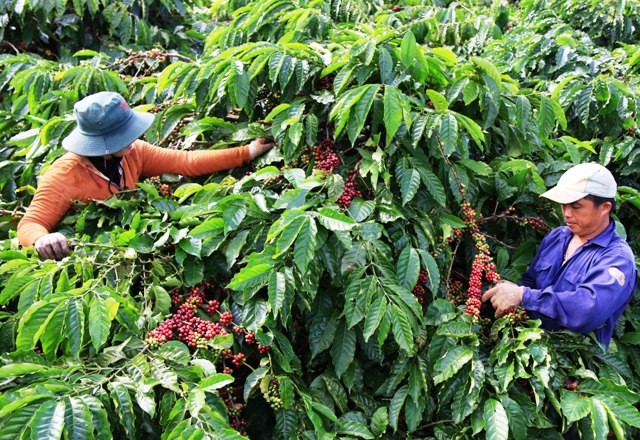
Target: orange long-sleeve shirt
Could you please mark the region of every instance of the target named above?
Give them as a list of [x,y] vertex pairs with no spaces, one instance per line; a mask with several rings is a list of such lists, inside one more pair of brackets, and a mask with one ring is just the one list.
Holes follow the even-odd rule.
[[[32,246],[37,239],[51,231],[71,207],[74,200],[85,202],[108,199],[116,189],[102,173],[97,170],[88,159],[68,151],[50,166],[41,178],[35,195],[25,215],[19,223],[17,229],[17,236],[22,246]],[[217,150],[187,151],[166,149],[154,146],[141,140],[137,140],[132,145],[132,150],[122,159],[123,179],[120,185],[132,190],[141,177],[149,177],[169,173],[179,174],[187,176],[198,176],[228,169],[242,165],[250,161],[250,154],[248,146]]]

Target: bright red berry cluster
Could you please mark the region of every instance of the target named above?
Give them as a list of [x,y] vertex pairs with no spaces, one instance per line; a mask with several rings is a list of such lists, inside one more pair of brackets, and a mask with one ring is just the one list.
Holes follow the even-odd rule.
[[412,291],[413,295],[417,298],[420,304],[424,304],[424,296],[426,292],[426,287],[428,280],[428,272],[426,269],[422,269],[419,274],[419,277],[415,287],[414,287]]
[[467,293],[466,312],[478,318],[480,314],[483,278],[490,283],[494,283],[500,279],[499,274],[496,273],[496,268],[484,235],[480,233],[477,223],[477,213],[468,202],[463,202],[462,209],[464,220],[467,226],[472,233],[472,237],[474,241],[477,252],[473,260],[471,274],[469,280],[469,287]]
[[335,143],[330,139],[326,139],[317,146],[312,147],[312,151],[315,163],[314,168],[320,170],[330,173],[341,164],[340,159],[333,149]]
[[354,169],[349,172],[349,175],[345,181],[344,189],[341,195],[338,199],[337,202],[340,207],[344,209],[348,208],[355,197],[362,197],[363,195],[361,191],[356,188],[358,184],[356,178],[358,171],[357,169]]
[[[184,295],[177,289],[171,292],[172,303],[179,306],[174,314],[149,333],[145,342],[152,347],[156,347],[170,340],[179,340],[194,348],[208,348],[210,340],[219,335],[225,335],[232,332],[238,335],[248,344],[256,344],[257,340],[254,332],[234,324],[234,314],[228,311],[220,312],[220,302],[215,299],[207,299],[208,293],[220,294],[220,287],[210,281],[204,281],[197,286],[193,287]],[[247,356],[243,353],[233,354],[232,350],[227,350],[222,354],[236,367],[242,366]],[[259,354],[265,354],[269,352],[270,346],[258,345]],[[202,319],[203,311],[208,315],[213,317],[218,316],[218,322]]]

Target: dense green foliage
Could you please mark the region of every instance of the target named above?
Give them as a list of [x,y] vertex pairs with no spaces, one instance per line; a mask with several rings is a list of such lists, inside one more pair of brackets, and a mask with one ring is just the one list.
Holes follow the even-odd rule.
[[[200,2],[43,0],[0,4],[0,159],[0,285],[0,439],[223,438],[379,438],[560,438],[570,430],[585,439],[634,438],[640,434],[640,310],[635,298],[620,321],[608,353],[587,336],[542,330],[536,320],[493,319],[489,309],[478,319],[465,312],[465,292],[478,245],[485,242],[502,278],[518,281],[545,232],[563,222],[558,207],[538,197],[571,165],[590,160],[610,167],[620,185],[615,217],[636,254],[640,256],[640,215],[638,125],[638,1],[493,2],[321,0],[292,2],[281,0],[215,2],[205,10]],[[38,176],[63,152],[59,141],[73,128],[72,106],[79,98],[101,90],[119,91],[133,105],[157,115],[146,139],[171,149],[223,148],[269,134],[278,146],[248,167],[200,179],[166,176],[141,182],[138,189],[70,211],[59,227],[75,248],[63,261],[43,261],[16,243],[15,227],[36,189]],[[476,211],[471,219],[462,209],[469,203]]]

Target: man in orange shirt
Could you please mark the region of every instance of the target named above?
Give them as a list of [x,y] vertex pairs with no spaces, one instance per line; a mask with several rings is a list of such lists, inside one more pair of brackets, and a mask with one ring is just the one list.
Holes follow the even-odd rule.
[[23,246],[34,246],[41,257],[60,259],[69,254],[69,247],[66,237],[58,232],[51,232],[76,200],[83,202],[107,199],[117,191],[134,188],[141,177],[149,177],[167,173],[195,176],[207,174],[240,166],[271,149],[274,144],[261,138],[253,141],[249,145],[221,150],[185,151],[160,148],[138,139],[152,124],[155,115],[132,110],[120,94],[112,92],[100,92],[88,96],[75,104],[74,111],[78,126],[61,142],[67,152],[50,166],[41,178],[34,198],[17,228],[18,239]]

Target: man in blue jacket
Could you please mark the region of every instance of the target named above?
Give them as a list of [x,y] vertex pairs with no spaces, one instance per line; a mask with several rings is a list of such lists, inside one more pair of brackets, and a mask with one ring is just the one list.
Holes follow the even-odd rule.
[[541,195],[561,204],[566,225],[553,230],[543,240],[532,263],[518,285],[507,281],[500,282],[483,294],[482,301],[490,300],[495,310],[496,317],[504,316],[514,306],[522,306],[533,319],[541,319],[543,327],[550,330],[567,329],[586,334],[594,332],[598,341],[608,347],[616,322],[623,312],[635,290],[637,279],[637,273],[634,256],[628,244],[615,231],[615,221],[609,216],[614,206],[617,187],[614,177],[605,167],[595,163],[586,163],[572,167],[563,174],[555,187]]

